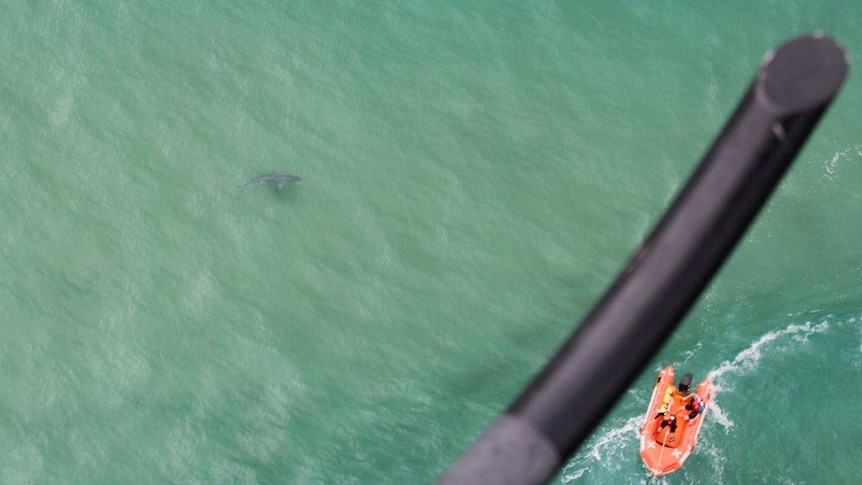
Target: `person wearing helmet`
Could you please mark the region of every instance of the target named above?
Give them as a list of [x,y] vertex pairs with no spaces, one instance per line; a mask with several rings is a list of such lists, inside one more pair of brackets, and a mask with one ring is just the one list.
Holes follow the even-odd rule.
[[676,415],[665,415],[653,435],[657,434],[661,431],[669,425],[671,434],[675,433],[677,428]]
[[689,411],[688,418],[689,422],[693,421],[696,417],[704,411],[706,406],[704,400],[700,396],[695,393],[692,393],[692,398],[689,403],[686,404],[685,409]]

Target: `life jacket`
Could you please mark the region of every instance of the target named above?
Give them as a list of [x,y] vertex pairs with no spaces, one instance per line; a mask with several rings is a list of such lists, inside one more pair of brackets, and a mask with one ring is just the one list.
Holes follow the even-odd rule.
[[675,387],[671,384],[666,390],[662,401],[662,405],[659,412],[668,412],[670,402],[674,393]]
[[705,403],[702,398],[701,399],[698,395],[696,402],[695,403],[695,410],[699,413],[703,412],[705,408]]
[[670,384],[665,391],[660,412],[666,412],[668,411],[671,399],[675,399],[684,404],[691,402],[693,393],[687,391],[684,393],[679,391],[677,386],[673,384]]
[[695,393],[692,393],[691,398],[690,404],[685,407],[698,414],[702,412],[705,408],[705,404],[703,400],[700,396]]

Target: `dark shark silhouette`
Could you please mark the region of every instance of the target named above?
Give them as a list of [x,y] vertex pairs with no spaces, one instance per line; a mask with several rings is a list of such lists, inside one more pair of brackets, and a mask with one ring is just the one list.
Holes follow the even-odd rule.
[[293,182],[302,180],[298,176],[286,174],[280,174],[274,171],[270,174],[264,174],[251,179],[239,186],[239,190],[243,191],[248,187],[255,185],[266,183],[276,183],[277,191],[281,191],[287,182]]

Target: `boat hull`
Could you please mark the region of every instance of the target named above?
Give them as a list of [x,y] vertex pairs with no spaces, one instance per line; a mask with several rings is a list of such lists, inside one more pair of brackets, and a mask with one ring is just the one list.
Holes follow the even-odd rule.
[[685,404],[676,399],[672,399],[669,405],[667,415],[676,417],[677,426],[675,432],[671,432],[670,426],[661,427],[662,418],[656,416],[661,412],[662,402],[667,390],[675,385],[673,366],[668,366],[659,373],[644,420],[640,435],[640,453],[646,467],[652,475],[658,477],[678,470],[694,449],[699,433],[713,397],[713,382],[708,378],[700,382],[695,391],[703,400],[706,408],[692,420],[687,419],[690,411],[685,409]]

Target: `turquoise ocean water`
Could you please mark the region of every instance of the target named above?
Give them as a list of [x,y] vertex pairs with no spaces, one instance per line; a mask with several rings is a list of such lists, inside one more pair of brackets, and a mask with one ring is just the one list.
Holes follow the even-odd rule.
[[[0,24],[0,483],[196,483],[397,484],[432,483],[520,391],[588,311],[679,189],[741,96],[766,52],[789,37],[816,30],[835,36],[856,58],[862,57],[862,4],[837,1],[697,2],[181,1],[8,1]],[[652,483],[640,461],[636,434],[656,371],[667,363],[715,380],[719,390],[696,451],[681,470],[657,483],[862,483],[862,422],[857,418],[862,394],[862,118],[862,82],[852,66],[849,82],[753,228],[684,323],[560,475],[555,483]],[[303,177],[280,193],[264,185],[241,193],[236,187],[247,179],[274,170]]]

